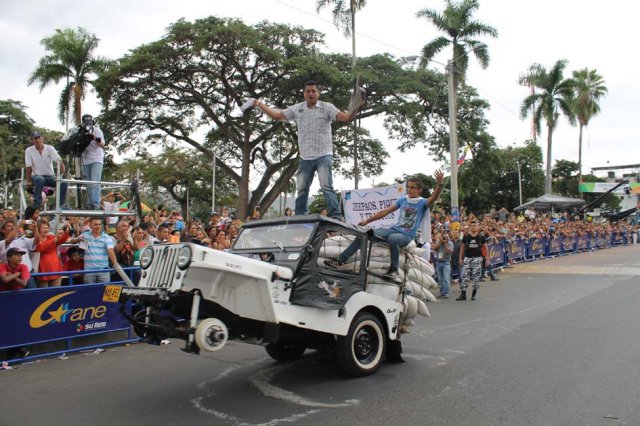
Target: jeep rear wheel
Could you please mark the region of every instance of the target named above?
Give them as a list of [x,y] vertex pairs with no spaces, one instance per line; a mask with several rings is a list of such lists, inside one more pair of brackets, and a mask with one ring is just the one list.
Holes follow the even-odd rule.
[[304,346],[298,344],[286,343],[276,342],[278,343],[271,343],[267,344],[265,348],[269,356],[270,356],[275,360],[279,362],[291,362],[300,359],[304,353],[306,349]]
[[358,377],[369,375],[375,373],[382,364],[384,357],[386,342],[386,334],[380,320],[374,315],[368,312],[361,312],[353,320],[346,336],[340,336],[337,340],[337,355],[340,366],[351,376]]

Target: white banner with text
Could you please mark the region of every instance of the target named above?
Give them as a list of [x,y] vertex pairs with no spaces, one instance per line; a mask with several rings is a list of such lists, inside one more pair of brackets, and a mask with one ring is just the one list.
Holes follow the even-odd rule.
[[[405,183],[389,186],[355,190],[345,191],[343,199],[343,204],[346,222],[356,226],[359,222],[372,216],[379,211],[394,205],[397,199],[405,195]],[[372,222],[369,226],[373,228],[390,227],[396,224],[398,211],[397,211],[379,220]]]

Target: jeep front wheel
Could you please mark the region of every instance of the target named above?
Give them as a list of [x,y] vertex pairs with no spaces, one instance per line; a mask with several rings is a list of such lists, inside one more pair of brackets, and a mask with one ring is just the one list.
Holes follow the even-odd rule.
[[369,375],[375,373],[381,365],[384,357],[386,342],[386,334],[380,320],[374,315],[368,312],[360,312],[354,319],[351,324],[347,335],[338,337],[337,342],[337,355],[340,366],[351,376],[358,377]]

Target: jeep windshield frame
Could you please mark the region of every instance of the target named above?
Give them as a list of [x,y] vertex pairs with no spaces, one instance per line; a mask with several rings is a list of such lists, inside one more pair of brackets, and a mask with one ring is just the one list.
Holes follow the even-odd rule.
[[297,222],[289,223],[285,222],[277,223],[264,223],[260,226],[243,227],[233,245],[232,250],[237,251],[282,251],[288,249],[294,249],[298,251],[309,243],[315,232],[317,223],[311,222]]

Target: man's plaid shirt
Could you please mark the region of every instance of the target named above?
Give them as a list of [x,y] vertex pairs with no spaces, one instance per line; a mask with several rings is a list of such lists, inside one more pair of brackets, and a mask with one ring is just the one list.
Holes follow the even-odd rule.
[[284,110],[283,112],[287,120],[296,122],[298,131],[298,142],[301,158],[305,160],[312,160],[333,153],[333,146],[331,128],[331,123],[335,120],[336,116],[339,111],[333,104],[318,100],[314,108],[308,108],[305,102],[298,103]]

